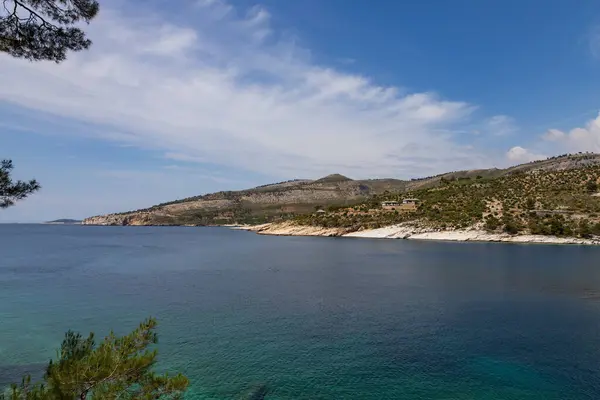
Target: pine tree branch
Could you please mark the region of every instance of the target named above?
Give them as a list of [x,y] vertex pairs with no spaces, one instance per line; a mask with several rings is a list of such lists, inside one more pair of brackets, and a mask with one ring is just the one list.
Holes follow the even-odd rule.
[[42,16],[32,9],[25,5],[19,0],[12,0],[15,4],[15,11],[17,6],[17,5],[21,7],[30,12],[30,16],[29,21],[31,21],[31,17],[33,16],[35,18],[39,19],[44,26],[48,26],[52,28],[57,30],[61,28],[53,24],[46,21]]

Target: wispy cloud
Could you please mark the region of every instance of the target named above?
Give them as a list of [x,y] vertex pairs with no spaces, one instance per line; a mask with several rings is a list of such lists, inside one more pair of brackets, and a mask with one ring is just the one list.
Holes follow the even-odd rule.
[[[187,3],[188,22],[174,24],[164,20],[148,9],[129,13],[107,1],[99,18],[88,28],[95,45],[89,52],[74,54],[64,64],[30,63],[0,56],[0,76],[5,77],[0,84],[0,99],[26,108],[101,126],[93,131],[98,137],[125,144],[162,150],[167,158],[186,161],[209,162],[276,176],[313,176],[336,171],[359,177],[373,175],[402,176],[418,170],[424,175],[445,170],[479,166],[486,162],[475,151],[456,144],[450,132],[470,117],[475,107],[465,102],[445,99],[434,93],[403,93],[397,88],[378,85],[366,76],[346,73],[312,62],[309,49],[299,48],[294,41],[274,30],[267,10],[259,6],[244,11],[218,0]],[[491,120],[502,131],[510,120]],[[414,163],[401,162],[412,158],[422,160]]]
[[516,132],[517,128],[515,120],[511,117],[506,115],[497,115],[490,118],[486,121],[485,130],[491,134],[497,136],[503,136],[511,134]]
[[343,57],[345,58],[338,58],[337,61],[341,64],[347,65],[351,65],[355,63],[356,63],[356,59],[347,57]]
[[184,153],[167,152],[166,154],[165,152],[164,158],[171,160],[181,161],[186,162],[193,162],[200,163],[208,161],[205,158],[201,157],[192,156],[188,154]]
[[[130,182],[159,182],[167,180],[172,180],[176,175],[181,179],[187,178],[189,182],[210,181],[238,186],[242,183],[240,180],[224,177],[219,174],[200,172],[192,168],[175,165],[167,165],[162,170],[156,170],[150,171],[146,170],[124,169],[117,169],[98,171],[97,176],[101,178],[108,178]],[[198,194],[203,194],[199,192]]]

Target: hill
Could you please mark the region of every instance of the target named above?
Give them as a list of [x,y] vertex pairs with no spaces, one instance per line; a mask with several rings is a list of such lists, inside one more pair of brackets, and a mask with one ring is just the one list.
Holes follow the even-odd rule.
[[[239,191],[227,191],[192,197],[161,204],[146,209],[85,219],[83,224],[118,225],[199,225],[256,224],[294,218],[302,223],[351,226],[357,229],[368,226],[379,226],[415,217],[435,223],[453,225],[481,222],[487,204],[505,203],[511,207],[508,196],[517,202],[535,195],[550,210],[564,206],[555,202],[564,197],[572,209],[572,203],[584,199],[577,197],[584,182],[579,181],[568,186],[559,186],[557,182],[572,174],[579,176],[587,171],[591,177],[600,165],[600,154],[587,154],[565,155],[503,169],[488,169],[450,172],[434,176],[410,180],[384,179],[353,180],[342,175],[334,174],[315,180],[292,180]],[[363,210],[376,210],[382,200],[398,200],[404,197],[416,197],[422,199],[423,203],[418,212],[410,215],[370,212],[352,213],[341,211],[351,206]],[[326,215],[313,216],[314,210],[325,207],[330,212]],[[553,190],[559,191],[562,195],[550,200]],[[589,195],[586,203],[595,204]]]
[[340,174],[331,174],[327,176],[326,176],[315,181],[315,183],[329,183],[344,182],[351,181],[353,180],[349,178]]
[[[579,154],[557,157],[549,160],[512,167],[505,170],[478,171],[477,175],[460,173],[442,175],[437,185],[429,187],[412,187],[407,192],[372,196],[369,202],[349,207],[332,208],[329,213],[300,216],[295,219],[297,224],[330,228],[337,227],[346,228],[348,232],[382,227],[407,222],[431,229],[459,229],[475,227],[491,232],[522,233],[542,235],[589,237],[593,235],[600,235],[600,156],[593,154]],[[399,201],[405,198],[419,198],[419,207],[413,212],[385,209],[380,204],[384,201]]]
[[225,191],[168,202],[145,209],[128,212],[88,218],[84,220],[84,224],[117,225],[212,225],[235,224],[254,224],[287,218],[312,212],[316,209],[333,205],[339,206],[354,204],[366,200],[376,194],[382,194],[386,191],[396,191],[403,190],[408,182],[392,179],[368,180],[353,180],[341,175],[335,174],[316,180],[292,180],[239,191]]

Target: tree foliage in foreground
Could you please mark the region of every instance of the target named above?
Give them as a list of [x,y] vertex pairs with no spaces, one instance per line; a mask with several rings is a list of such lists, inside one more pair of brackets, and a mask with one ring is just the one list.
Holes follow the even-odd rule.
[[171,376],[167,374],[159,375],[152,371],[156,361],[157,351],[147,349],[158,341],[155,331],[157,324],[155,319],[150,318],[128,335],[119,338],[112,332],[96,346],[93,332],[86,338],[71,331],[67,332],[56,361],[50,361],[42,383],[32,384],[29,377],[25,377],[20,385],[13,385],[6,395],[0,394],[0,400],[49,400],[100,399],[105,400],[128,399],[181,399],[189,383],[187,378],[180,374]]
[[0,9],[0,52],[4,52],[18,58],[23,58],[33,61],[48,60],[58,62],[65,61],[67,51],[80,51],[89,48],[92,43],[81,29],[75,26],[82,21],[88,23],[98,14],[99,6],[97,0],[2,0],[3,5]]
[[28,182],[19,181],[13,182],[10,175],[14,167],[11,160],[2,160],[0,163],[0,208],[6,208],[12,206],[16,201],[21,200],[40,189],[40,185],[35,180],[31,180]]

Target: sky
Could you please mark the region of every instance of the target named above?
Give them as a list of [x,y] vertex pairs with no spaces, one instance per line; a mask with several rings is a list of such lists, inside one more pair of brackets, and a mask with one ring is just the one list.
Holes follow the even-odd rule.
[[88,51],[70,54],[64,63],[23,61],[0,53],[0,157],[14,160],[14,178],[39,180],[43,190],[13,207],[0,211],[0,222],[37,222],[60,218],[80,218],[147,207],[157,203],[222,190],[234,190],[296,178],[317,178],[336,172],[356,179],[389,177],[407,179],[456,170],[507,166],[564,153],[600,150],[600,3],[596,0],[420,0],[298,0],[294,1],[206,0],[101,0],[101,12],[85,29],[94,44]]

